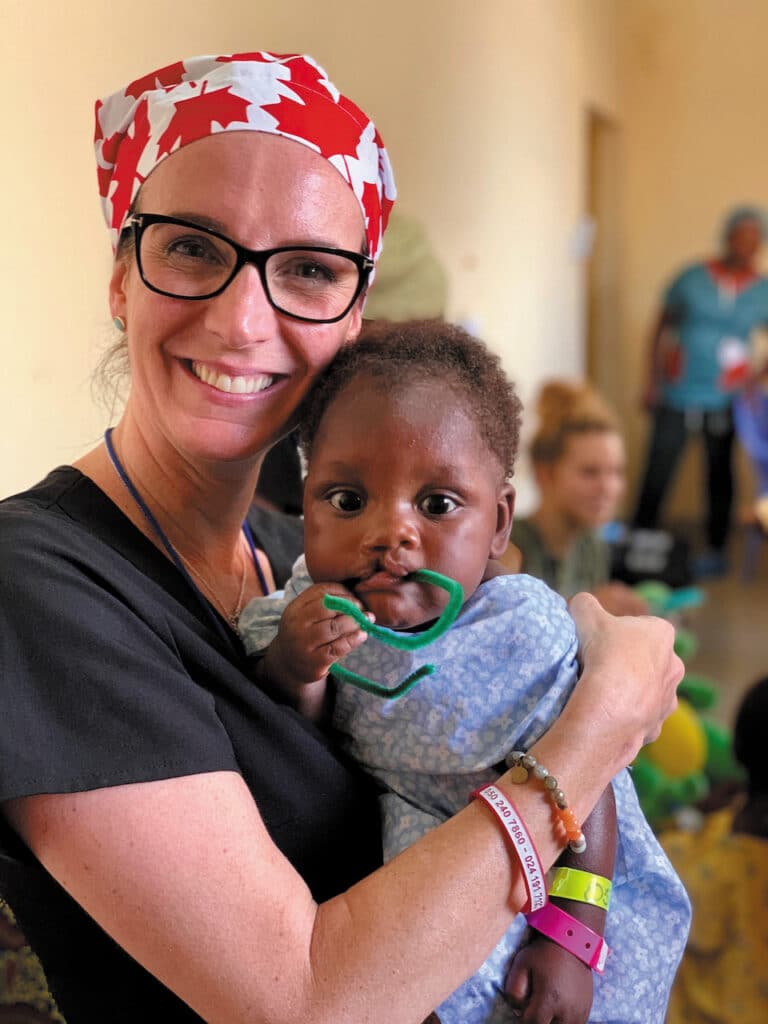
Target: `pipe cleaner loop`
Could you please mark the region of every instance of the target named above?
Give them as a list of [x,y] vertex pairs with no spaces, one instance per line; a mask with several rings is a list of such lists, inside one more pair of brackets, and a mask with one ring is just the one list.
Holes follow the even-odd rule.
[[[437,621],[424,632],[416,634],[402,633],[371,623],[363,612],[348,599],[329,594],[324,595],[323,602],[326,608],[351,616],[363,630],[374,638],[393,648],[410,651],[425,647],[447,632],[459,614],[464,600],[463,590],[458,582],[431,570],[422,569],[410,575],[411,580],[430,583],[448,592],[449,598],[445,608]],[[435,666],[429,664],[422,666],[393,688],[389,688],[357,674],[336,663],[331,670],[331,675],[376,696],[393,699],[403,696],[422,678],[435,672]]]
[[332,675],[339,680],[348,683],[373,695],[387,699],[396,699],[406,694],[420,679],[435,672],[435,666],[431,664],[426,664],[413,672],[395,687],[389,688],[354,672],[336,663],[330,670]]

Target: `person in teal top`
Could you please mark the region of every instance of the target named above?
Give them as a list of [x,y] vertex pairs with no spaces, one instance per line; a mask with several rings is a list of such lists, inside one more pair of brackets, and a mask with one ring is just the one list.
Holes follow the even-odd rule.
[[733,495],[732,455],[733,439],[732,400],[751,377],[750,344],[753,329],[768,323],[768,278],[761,276],[754,266],[767,229],[761,211],[743,206],[726,217],[722,232],[722,253],[718,258],[695,263],[682,271],[671,283],[664,296],[661,314],[652,337],[649,376],[643,403],[654,416],[646,463],[633,522],[637,528],[656,529],[661,508],[688,438],[702,434],[707,457],[706,516],[707,549],[694,565],[700,575],[719,575],[726,569],[725,548],[730,526]]

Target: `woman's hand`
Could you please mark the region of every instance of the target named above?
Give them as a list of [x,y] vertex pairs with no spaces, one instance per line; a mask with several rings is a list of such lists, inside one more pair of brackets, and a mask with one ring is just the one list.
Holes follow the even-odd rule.
[[595,596],[606,611],[613,615],[620,616],[624,615],[643,616],[649,614],[649,606],[647,601],[631,587],[625,583],[617,580],[611,580],[593,589],[591,593]]
[[652,380],[646,386],[641,395],[640,402],[641,410],[650,413],[654,411],[659,404],[660,386],[656,380]]
[[616,617],[607,613],[593,595],[579,593],[568,604],[578,632],[583,674],[566,709],[581,718],[591,717],[599,728],[595,732],[595,742],[621,753],[617,771],[632,760],[642,745],[656,738],[665,719],[677,705],[676,689],[684,673],[683,663],[673,650],[674,630],[670,623],[658,618],[628,616]]

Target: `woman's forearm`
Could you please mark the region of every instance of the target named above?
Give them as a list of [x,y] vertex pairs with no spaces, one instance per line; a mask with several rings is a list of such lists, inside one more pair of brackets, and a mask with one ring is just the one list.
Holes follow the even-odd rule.
[[[527,900],[519,865],[495,817],[477,800],[343,896],[319,907],[313,941],[313,976],[326,982],[325,992],[340,997],[337,986],[341,980],[342,1003],[329,1008],[328,1020],[347,1022],[382,1019],[417,1023],[481,964]],[[535,843],[545,871],[562,852],[566,838],[553,818],[552,807],[540,783],[513,784],[506,773],[496,784],[513,803]],[[585,817],[604,789],[606,771],[574,755],[561,756],[569,734],[559,724],[531,750],[579,798],[573,803]],[[361,971],[375,989],[379,1009],[368,1018],[373,992],[360,986]],[[332,952],[353,943],[356,955],[340,965]],[[372,973],[370,964],[387,949],[385,961]],[[416,990],[410,987],[424,974]]]
[[[75,794],[26,798],[9,809],[12,822],[48,869],[120,945],[212,1024],[295,1024],[296,1019],[321,1024],[362,1024],[366,1021],[417,1024],[481,964],[525,900],[519,868],[497,823],[486,807],[477,801],[345,893],[318,906],[292,867],[273,845],[240,778],[229,772]],[[559,722],[534,750],[578,797],[578,813],[586,814],[605,780],[586,758],[564,753],[562,745],[584,749]],[[553,825],[550,803],[538,785],[513,786],[504,775],[498,784],[511,797],[536,843],[546,868],[561,850],[562,837]]]
[[[230,771],[206,774],[81,793],[29,797],[6,806],[10,821],[41,862],[116,941],[211,1024],[294,1024],[296,1019],[321,1024],[419,1024],[436,1005],[478,967],[524,903],[525,891],[520,869],[494,816],[477,800],[389,863],[338,897],[318,906],[289,862],[275,847],[241,778]],[[654,734],[673,705],[679,667],[671,654],[671,627],[649,620],[611,619],[592,598],[580,598],[572,604],[583,642],[585,670],[565,710],[550,731],[532,749],[534,756],[558,778],[578,819],[585,820],[613,775],[633,758],[644,738]],[[517,808],[547,869],[564,846],[564,836],[541,785],[532,781],[517,786],[504,774],[497,784]]]

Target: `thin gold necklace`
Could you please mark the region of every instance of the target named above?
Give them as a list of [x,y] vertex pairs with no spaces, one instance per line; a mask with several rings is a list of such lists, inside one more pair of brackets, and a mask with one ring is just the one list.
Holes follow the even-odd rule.
[[[211,603],[202,593],[190,574],[189,570],[179,554],[170,542],[155,516],[138,491],[121,462],[112,442],[113,427],[105,430],[104,439],[108,455],[116,472],[147,523],[169,557],[197,597],[211,624],[224,640],[229,640],[218,617],[214,612]],[[253,561],[255,570],[264,596],[268,595],[269,591],[268,585],[257,556],[254,540],[246,518],[242,527]],[[236,624],[240,614],[244,595],[246,572],[246,563],[244,563],[241,593],[233,617],[221,606],[225,613],[224,617],[235,633],[239,632]],[[215,589],[206,584],[214,597]],[[217,596],[217,604],[221,605]]]
[[179,556],[189,571],[195,575],[207,590],[233,630],[237,631],[237,624],[243,608],[247,574],[247,560],[240,542],[242,569],[238,598],[232,611],[228,611],[226,604],[221,598],[215,587],[211,583],[192,562],[179,552]]

